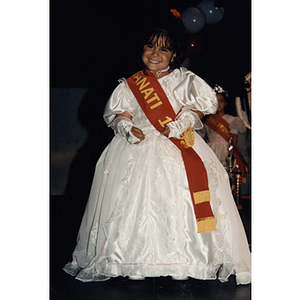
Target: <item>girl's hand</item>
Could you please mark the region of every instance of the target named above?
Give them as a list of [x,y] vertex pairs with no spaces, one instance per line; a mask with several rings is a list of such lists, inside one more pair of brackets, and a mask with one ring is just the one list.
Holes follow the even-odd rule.
[[169,136],[170,130],[168,126],[165,126],[165,127],[162,133],[164,135],[167,137]]
[[141,140],[139,142],[135,142],[134,144],[138,144],[145,139],[145,134],[140,129],[136,127],[132,127],[131,130],[132,134],[138,138],[139,139]]

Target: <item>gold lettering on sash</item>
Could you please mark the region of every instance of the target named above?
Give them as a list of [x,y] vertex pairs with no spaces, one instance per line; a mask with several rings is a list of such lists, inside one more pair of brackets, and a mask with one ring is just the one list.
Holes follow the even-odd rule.
[[[141,92],[141,94],[144,94],[144,99],[147,100],[147,103],[148,104],[154,101],[155,100],[159,101],[150,107],[152,109],[154,109],[159,106],[163,104],[160,100],[159,95],[158,97],[157,93],[154,93],[154,89],[153,87],[149,87],[148,89],[144,89],[151,83],[149,82],[147,82],[147,78],[146,77],[142,78],[142,76],[138,75],[133,76],[133,78],[135,81],[137,86],[140,85],[139,88],[139,89]],[[154,94],[154,96],[153,97],[148,100],[148,98],[153,92]],[[168,122],[168,119],[167,121],[164,122]],[[163,124],[162,126],[164,127]]]
[[138,82],[141,77],[142,79],[142,76],[141,75],[137,75],[132,77],[135,81],[137,83]]
[[148,100],[147,101],[148,104],[155,100],[160,100],[160,99],[157,94],[158,93],[154,93],[155,96]]
[[154,93],[154,88],[151,87],[145,90],[142,90],[141,93],[145,93],[144,99],[146,100],[151,94],[153,91]]
[[218,126],[222,132],[223,132],[228,136],[230,136],[230,133],[226,127],[222,124],[218,124]]
[[210,116],[209,121],[215,125],[217,125],[217,121],[211,117]]
[[153,109],[163,104],[162,103],[160,100],[159,102],[158,102],[150,107],[152,109]]
[[172,118],[171,118],[167,116],[166,115],[166,120],[164,121],[159,120],[161,119],[158,120],[160,124],[164,129],[165,125],[165,124],[170,123],[168,122],[172,121]]
[[146,87],[151,83],[149,82],[145,83],[147,80],[147,78],[144,78],[136,82],[137,85],[140,85],[139,89],[140,91]]
[[[216,119],[212,116],[211,116],[207,119],[207,123],[209,127],[210,127],[219,134],[221,135],[221,132],[223,132],[227,138],[230,137],[230,130],[225,125],[221,123]],[[215,126],[215,130],[213,127],[210,126]],[[223,135],[222,137],[225,139],[226,139]]]

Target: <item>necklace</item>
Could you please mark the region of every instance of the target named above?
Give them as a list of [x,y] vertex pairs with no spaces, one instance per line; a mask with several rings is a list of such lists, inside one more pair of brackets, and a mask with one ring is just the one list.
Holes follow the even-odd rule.
[[158,77],[160,76],[162,72],[165,72],[169,70],[170,68],[169,64],[167,67],[167,68],[164,69],[156,72],[154,71],[150,71],[153,73]]

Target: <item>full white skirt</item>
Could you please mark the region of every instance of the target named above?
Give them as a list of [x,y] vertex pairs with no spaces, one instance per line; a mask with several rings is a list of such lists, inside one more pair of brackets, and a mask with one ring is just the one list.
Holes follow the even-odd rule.
[[121,135],[116,135],[104,151],[97,164],[90,195],[79,232],[77,242],[72,261],[65,266],[64,270],[82,281],[101,281],[104,275],[111,277],[137,275],[148,277],[163,276],[188,276],[199,279],[218,279],[225,282],[232,273],[236,275],[237,284],[246,284],[250,282],[250,253],[244,229],[231,192],[227,173],[211,149],[196,132],[194,149],[204,162],[207,171],[211,196],[211,206],[215,217],[217,230],[197,234],[197,227],[192,200],[190,194],[184,166],[179,149],[167,138],[154,130],[149,130],[144,141],[137,145],[130,145]]

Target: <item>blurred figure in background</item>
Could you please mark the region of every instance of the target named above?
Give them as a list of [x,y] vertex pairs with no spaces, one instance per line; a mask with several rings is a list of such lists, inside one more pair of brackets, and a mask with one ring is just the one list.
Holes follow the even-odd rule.
[[226,107],[228,104],[228,97],[226,91],[220,86],[216,85],[215,90],[217,95],[218,103],[218,108],[216,114],[212,114],[206,119],[204,127],[200,131],[201,136],[205,139],[220,161],[226,169],[228,166],[227,158],[230,154],[234,156],[236,161],[236,166],[242,173],[242,177],[245,183],[247,170],[247,166],[238,146],[238,133],[242,133],[246,132],[246,128],[243,122],[239,117],[231,115],[226,113]]

